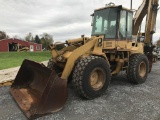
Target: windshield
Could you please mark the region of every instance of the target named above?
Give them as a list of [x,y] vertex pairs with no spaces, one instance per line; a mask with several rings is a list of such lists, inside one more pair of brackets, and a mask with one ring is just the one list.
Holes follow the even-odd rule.
[[116,32],[117,28],[116,30],[117,26],[116,28],[117,20],[117,8],[106,8],[108,9],[98,10],[100,11],[95,11],[94,16],[93,26],[92,31],[92,35],[105,35],[105,38],[116,38]]

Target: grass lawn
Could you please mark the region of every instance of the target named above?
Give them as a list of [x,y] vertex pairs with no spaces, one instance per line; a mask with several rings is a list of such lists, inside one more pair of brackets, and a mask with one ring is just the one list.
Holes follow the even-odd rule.
[[28,59],[40,62],[43,61],[49,60],[51,58],[51,54],[50,51],[45,52],[47,51],[43,52],[0,52],[0,70],[13,67],[16,67],[21,65],[23,60],[26,59]]

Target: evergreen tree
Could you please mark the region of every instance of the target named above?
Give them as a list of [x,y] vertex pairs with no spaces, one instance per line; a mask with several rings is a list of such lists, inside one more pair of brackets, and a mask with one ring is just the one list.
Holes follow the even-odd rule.
[[38,35],[36,35],[35,38],[35,43],[36,43],[40,44],[40,40]]

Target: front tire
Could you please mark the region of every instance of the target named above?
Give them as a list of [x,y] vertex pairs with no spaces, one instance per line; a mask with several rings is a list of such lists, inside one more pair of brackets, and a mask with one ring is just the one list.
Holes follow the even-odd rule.
[[57,74],[62,72],[62,68],[61,68],[54,63],[53,58],[49,59],[49,60],[47,64],[47,66],[50,70],[54,70]]
[[129,65],[127,73],[127,77],[129,81],[135,84],[141,84],[145,82],[149,71],[149,66],[148,57],[147,59],[146,55],[142,54],[134,54],[130,56]]
[[88,56],[88,57],[81,59],[77,64],[74,69],[72,79],[73,77],[73,83],[74,87],[80,96],[81,96],[87,99],[93,99],[101,95],[105,92],[109,85],[111,79],[111,75],[110,71],[109,66],[105,59],[102,58],[97,56]]

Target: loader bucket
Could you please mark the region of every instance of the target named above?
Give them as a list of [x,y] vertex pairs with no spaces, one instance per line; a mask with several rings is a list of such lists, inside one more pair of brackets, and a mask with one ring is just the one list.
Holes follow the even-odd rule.
[[40,116],[58,111],[62,109],[67,99],[67,80],[61,79],[56,72],[49,69],[43,65],[33,61],[28,60],[24,60],[12,85],[10,89],[10,91],[15,100],[18,104],[21,109],[24,113],[29,119],[40,117]]

